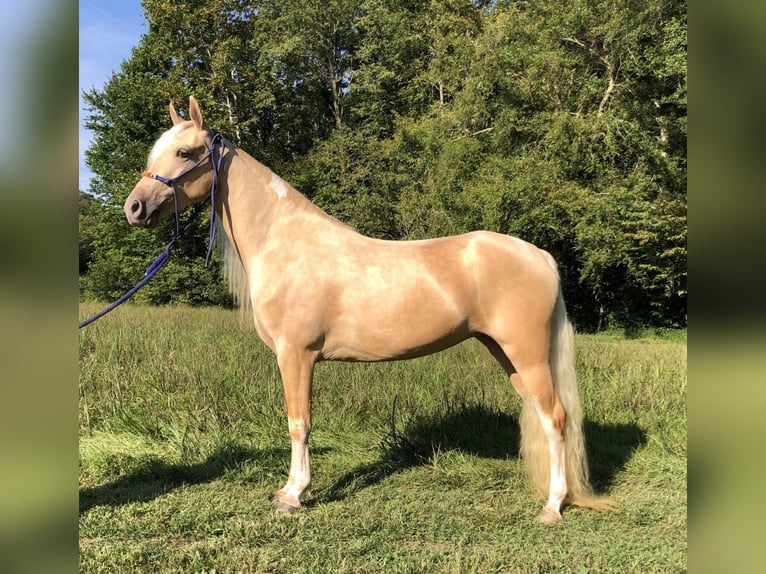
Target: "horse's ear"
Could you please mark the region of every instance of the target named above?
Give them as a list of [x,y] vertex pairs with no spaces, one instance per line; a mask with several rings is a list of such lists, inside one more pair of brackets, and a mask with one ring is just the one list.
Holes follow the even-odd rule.
[[190,116],[195,125],[198,129],[202,129],[204,125],[204,121],[202,115],[199,105],[196,99],[192,96],[190,96],[189,101],[189,108]]
[[179,116],[174,108],[172,100],[171,100],[169,104],[169,109],[170,115],[173,125],[177,125],[183,121]]

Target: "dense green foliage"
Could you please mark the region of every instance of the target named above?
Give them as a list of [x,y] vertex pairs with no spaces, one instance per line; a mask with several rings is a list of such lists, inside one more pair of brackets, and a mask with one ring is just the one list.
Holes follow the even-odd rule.
[[[575,508],[565,509],[563,523],[552,527],[534,521],[543,501],[536,499],[523,475],[518,455],[520,401],[503,370],[476,340],[419,360],[376,364],[322,363],[316,368],[311,442],[312,488],[296,516],[277,516],[268,500],[288,477],[290,453],[282,386],[274,355],[250,330],[240,328],[237,312],[208,308],[125,306],[80,332],[79,536],[80,572],[416,573],[685,572],[687,568],[687,387],[685,334],[674,332],[674,338],[577,335],[577,364],[590,466],[596,489],[617,501],[617,512],[601,513]],[[84,303],[81,318],[98,307]]]
[[[686,317],[686,5],[684,1],[549,0],[530,2],[331,0],[214,0],[179,3],[163,0],[143,0],[149,28],[132,55],[102,89],[86,93],[95,140],[86,157],[96,176],[88,193],[98,199],[81,204],[81,265],[83,292],[89,297],[110,298],[133,284],[170,234],[166,226],[154,236],[126,225],[118,208],[140,172],[152,141],[169,126],[167,103],[171,98],[182,111],[189,94],[198,98],[209,123],[284,177],[324,209],[368,235],[394,239],[431,237],[482,228],[517,235],[550,251],[560,263],[569,309],[580,330],[603,328],[610,322],[624,327],[685,325]],[[204,251],[206,225],[204,220],[162,274],[139,295],[149,302],[229,303],[214,268],[203,270],[199,254]]]

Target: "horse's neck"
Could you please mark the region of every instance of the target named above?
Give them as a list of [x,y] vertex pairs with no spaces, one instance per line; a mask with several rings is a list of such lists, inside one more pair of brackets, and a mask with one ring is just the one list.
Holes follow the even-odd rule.
[[239,148],[232,148],[226,175],[221,182],[221,199],[218,209],[222,224],[233,245],[244,262],[250,254],[263,248],[268,241],[271,228],[283,218],[299,216],[303,214],[312,214],[315,221],[319,220],[331,226],[346,227],[322,211],[268,168]]

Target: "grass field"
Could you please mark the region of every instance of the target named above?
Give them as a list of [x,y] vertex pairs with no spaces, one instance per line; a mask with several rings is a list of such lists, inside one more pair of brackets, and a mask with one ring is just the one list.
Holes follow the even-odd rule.
[[[615,336],[577,336],[578,366],[591,471],[596,489],[612,497],[620,507],[608,515],[575,508],[566,509],[563,522],[551,527],[534,521],[540,506],[523,477],[518,458],[520,404],[503,372],[481,345],[467,342],[446,352],[414,361],[377,364],[320,363],[315,377],[312,446],[312,490],[299,513],[288,517],[274,514],[269,499],[286,478],[289,465],[289,439],[276,360],[251,329],[240,326],[236,311],[125,306],[80,332],[80,572],[525,572],[683,572],[687,569],[686,470],[686,334],[626,340]],[[81,317],[98,309],[99,305],[81,304]]]

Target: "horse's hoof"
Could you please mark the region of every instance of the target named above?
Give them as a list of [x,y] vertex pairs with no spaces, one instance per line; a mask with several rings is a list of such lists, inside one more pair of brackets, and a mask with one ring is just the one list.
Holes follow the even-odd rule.
[[274,500],[275,509],[276,513],[282,515],[292,515],[297,511],[299,507],[294,506],[287,503],[283,501],[278,501]]
[[550,508],[546,507],[538,514],[537,519],[538,521],[545,524],[555,524],[561,521],[562,517],[560,513]]

